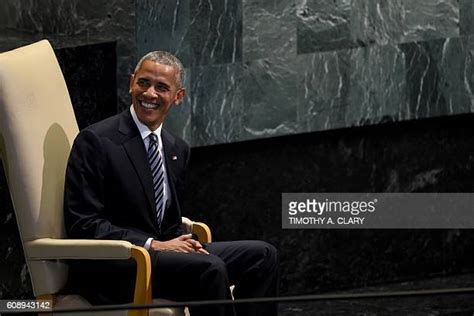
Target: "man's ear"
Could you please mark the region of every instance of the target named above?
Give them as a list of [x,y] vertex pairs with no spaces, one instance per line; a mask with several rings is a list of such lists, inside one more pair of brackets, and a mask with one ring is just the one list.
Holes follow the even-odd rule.
[[180,105],[182,101],[183,101],[186,94],[186,92],[185,88],[182,88],[178,90],[176,94],[175,101],[174,100],[175,105]]
[[134,74],[131,74],[130,76],[129,91],[129,95],[132,91],[133,84],[134,78]]

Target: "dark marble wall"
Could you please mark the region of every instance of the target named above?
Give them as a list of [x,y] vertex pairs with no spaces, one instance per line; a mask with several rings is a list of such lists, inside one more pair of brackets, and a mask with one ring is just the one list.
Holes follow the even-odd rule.
[[133,70],[136,60],[135,0],[4,0],[0,4],[0,44],[5,41],[12,42],[10,33],[14,32],[15,39],[13,48],[44,38],[48,38],[52,41],[55,48],[80,46],[97,42],[117,42],[116,55],[117,107],[119,111],[130,105],[128,93],[129,75]]
[[2,165],[0,176],[0,265],[0,299],[15,298],[23,298],[32,297],[32,291],[30,279],[25,261],[17,224],[15,217],[5,176]]
[[[473,271],[472,230],[281,230],[281,192],[472,192],[473,162],[472,116],[473,100],[474,5],[471,0],[367,0],[273,0],[265,1],[247,0],[171,1],[149,0],[5,0],[0,2],[0,52],[45,37],[51,39],[66,77],[81,128],[128,106],[128,77],[136,58],[150,50],[165,49],[174,52],[183,60],[188,73],[186,80],[188,95],[185,102],[169,116],[168,127],[194,145],[187,205],[190,217],[209,222],[217,240],[251,238],[267,240],[280,248],[282,263],[282,294],[301,294]],[[31,295],[28,276],[4,179],[0,178],[0,298],[19,298]]]
[[[68,87],[76,118],[79,128],[81,129],[110,116],[116,114],[117,95],[115,92],[117,87],[115,73],[117,65],[116,46],[115,42],[65,48],[56,50],[56,54]],[[87,67],[83,67],[86,63]]]
[[136,2],[137,28],[137,48],[140,56],[151,50],[163,49],[177,54],[186,67],[214,64],[231,63],[242,61],[242,1],[220,1],[216,0],[206,1],[168,1],[145,0]]
[[374,230],[344,229],[322,230],[315,229],[281,230],[281,192],[474,192],[474,139],[473,135],[474,115],[468,114],[455,116],[311,133],[230,144],[193,148],[186,209],[190,217],[202,219],[211,226],[216,240],[251,239],[262,239],[277,245],[281,255],[281,295],[296,295],[430,277],[474,272],[474,234],[472,230],[426,230]]
[[345,0],[274,0],[196,1],[186,0],[173,2],[149,0],[137,2],[137,48],[140,54],[157,49],[171,50],[183,60],[190,78],[188,88],[189,96],[179,110],[174,111],[168,121],[168,126],[195,146],[215,144],[355,126],[359,126],[471,112],[473,107],[472,80],[472,22],[474,15],[472,2],[468,0],[413,1],[409,0],[373,0],[367,1]]

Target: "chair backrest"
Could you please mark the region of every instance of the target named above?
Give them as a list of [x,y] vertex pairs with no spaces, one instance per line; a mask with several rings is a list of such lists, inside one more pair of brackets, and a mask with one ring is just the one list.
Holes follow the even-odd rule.
[[[33,44],[0,54],[0,150],[19,229],[22,243],[40,238],[63,238],[65,234],[63,219],[63,202],[64,182],[66,165],[72,143],[78,132],[78,128],[68,91],[60,68],[53,50],[48,41],[44,40]],[[35,296],[55,293],[64,285],[67,275],[67,266],[59,262],[40,261],[32,262],[25,250],[25,256],[32,280]]]

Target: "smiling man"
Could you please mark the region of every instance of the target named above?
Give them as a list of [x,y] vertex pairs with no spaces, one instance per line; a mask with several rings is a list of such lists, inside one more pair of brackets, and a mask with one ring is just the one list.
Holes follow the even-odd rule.
[[[184,235],[180,227],[185,175],[190,156],[189,146],[182,140],[173,136],[163,128],[163,123],[171,108],[180,104],[185,96],[184,80],[185,72],[181,63],[174,55],[156,50],[144,56],[138,63],[130,81],[131,107],[123,112],[82,130],[75,140],[67,166],[64,207],[67,234],[71,238],[88,238],[125,240],[149,250],[152,262],[153,296],[175,300],[198,300],[231,299],[229,285],[235,285],[234,297],[241,298],[277,296],[277,254],[274,247],[262,241],[213,242],[204,247],[190,235]],[[95,304],[131,302],[132,301],[135,269],[133,261],[111,261],[107,262],[71,262],[69,288],[81,294]],[[275,304],[254,306],[250,305],[237,305],[235,309],[229,305],[204,307],[191,309],[192,316],[203,315],[276,315]]]
[[[182,81],[181,77],[184,76],[184,71],[179,71],[172,65],[161,64],[149,59],[145,59],[138,64],[134,74],[131,76],[130,85],[130,91],[132,98],[132,103],[139,120],[153,131],[157,129],[163,122],[173,104],[177,105],[181,102],[185,95],[185,90],[182,85]],[[158,60],[158,53],[155,53]]]

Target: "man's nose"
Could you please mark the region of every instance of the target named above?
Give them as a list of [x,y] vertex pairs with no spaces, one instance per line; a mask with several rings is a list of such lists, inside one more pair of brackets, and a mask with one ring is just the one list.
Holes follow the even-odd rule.
[[154,98],[158,96],[158,94],[156,90],[153,86],[150,86],[144,93],[146,97]]

